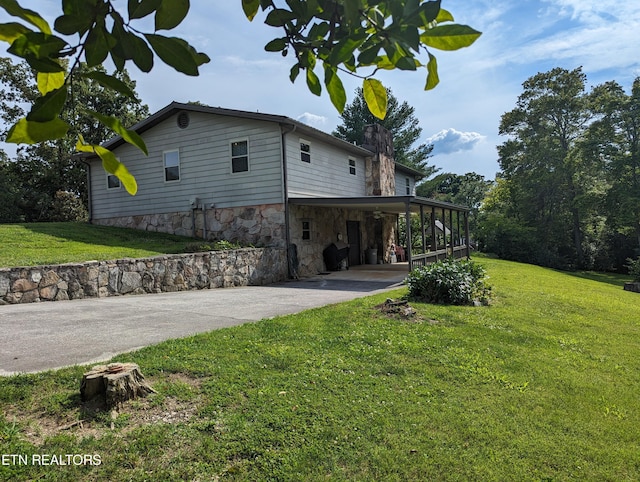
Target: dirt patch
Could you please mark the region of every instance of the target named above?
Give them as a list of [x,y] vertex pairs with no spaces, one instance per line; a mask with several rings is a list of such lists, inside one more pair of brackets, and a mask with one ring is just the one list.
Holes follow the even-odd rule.
[[[81,402],[79,395],[70,394],[65,409],[56,408],[55,413],[45,410],[25,411],[16,407],[9,408],[5,414],[6,420],[10,423],[14,421],[24,427],[23,435],[27,441],[37,446],[42,445],[48,438],[63,433],[72,434],[80,438],[90,437],[99,438],[114,431],[123,434],[142,426],[157,424],[171,424],[186,423],[197,414],[201,406],[200,388],[203,381],[183,374],[169,374],[161,378],[148,379],[152,386],[177,387],[187,393],[177,396],[166,394],[166,388],[145,398],[130,400],[113,410],[108,410],[102,401]],[[183,390],[189,387],[193,390]]]

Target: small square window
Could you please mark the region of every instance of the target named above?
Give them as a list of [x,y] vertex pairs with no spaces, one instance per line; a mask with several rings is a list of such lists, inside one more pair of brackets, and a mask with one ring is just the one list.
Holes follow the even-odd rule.
[[309,221],[302,221],[302,239],[305,240],[310,240],[311,238],[311,222]]
[[310,153],[311,149],[310,144],[306,141],[301,140],[300,143],[300,149],[301,161],[308,163],[312,162],[311,161],[311,155]]
[[249,172],[248,140],[239,140],[231,142],[231,155],[232,173]]
[[107,174],[107,189],[119,189],[121,186],[120,180],[114,175],[109,174],[108,176]]
[[178,150],[174,150],[172,151],[165,151],[163,154],[165,177],[166,182],[176,181],[180,181],[180,156]]
[[349,159],[349,173],[352,175],[356,175],[356,161],[353,159]]

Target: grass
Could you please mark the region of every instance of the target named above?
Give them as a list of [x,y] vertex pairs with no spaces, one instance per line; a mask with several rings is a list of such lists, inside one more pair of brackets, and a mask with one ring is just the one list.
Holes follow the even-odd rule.
[[100,261],[123,258],[134,258],[183,252],[186,246],[195,241],[191,238],[152,232],[143,232],[131,229],[97,226],[84,223],[29,223],[27,224],[0,224],[0,267],[45,265],[96,260]]
[[[0,480],[370,480],[393,481],[420,480],[611,480],[640,480],[640,400],[640,315],[638,294],[623,291],[613,279],[599,280],[516,263],[480,258],[491,277],[495,299],[490,307],[451,307],[412,303],[418,314],[412,322],[386,317],[376,307],[389,296],[401,297],[404,290],[163,343],[115,358],[138,363],[159,394],[127,403],[114,419],[79,402],[79,382],[85,366],[49,373],[16,376],[0,380],[0,442],[2,454],[99,454],[100,466],[0,465]],[[84,424],[64,429],[80,419]]]

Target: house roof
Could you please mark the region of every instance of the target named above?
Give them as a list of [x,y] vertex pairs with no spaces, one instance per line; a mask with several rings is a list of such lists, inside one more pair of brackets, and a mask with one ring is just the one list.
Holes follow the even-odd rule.
[[407,212],[407,208],[412,212],[419,212],[421,206],[428,208],[434,208],[465,212],[470,210],[468,207],[441,201],[415,196],[372,196],[350,197],[288,197],[289,204],[321,207],[336,208],[346,208],[376,211],[377,210],[389,214],[403,214]]
[[[365,156],[372,156],[372,151],[340,139],[332,135],[285,116],[207,106],[198,104],[172,102],[172,103],[133,126],[131,129],[140,134],[152,128],[173,115],[185,111],[248,119],[275,123],[288,128],[290,132],[297,132],[303,135],[319,139],[356,155]],[[106,148],[113,149],[125,143],[123,137],[119,136],[107,141],[102,145]],[[81,157],[95,157],[95,155],[89,154]]]

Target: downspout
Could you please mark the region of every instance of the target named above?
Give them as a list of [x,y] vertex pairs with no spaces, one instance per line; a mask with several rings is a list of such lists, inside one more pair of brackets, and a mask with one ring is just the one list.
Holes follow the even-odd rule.
[[[282,167],[282,182],[285,222],[285,247],[288,276],[290,278],[298,278],[297,273],[293,270],[290,248],[291,244],[290,225],[290,211],[288,201],[288,176],[287,167],[286,144],[286,135],[296,131],[297,126],[293,124],[280,124],[281,132]],[[290,130],[286,130],[285,126],[289,126]]]

